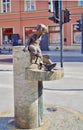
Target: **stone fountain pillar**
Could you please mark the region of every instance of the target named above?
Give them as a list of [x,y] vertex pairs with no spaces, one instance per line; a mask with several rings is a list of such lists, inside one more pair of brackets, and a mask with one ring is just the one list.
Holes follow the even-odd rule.
[[13,50],[13,62],[14,80],[14,109],[15,117],[14,121],[10,121],[10,122],[8,125],[11,130],[25,130],[23,129],[29,130],[27,129],[36,130],[46,130],[48,126],[48,121],[46,121],[42,118],[44,117],[43,114],[43,81],[54,80],[58,79],[62,77],[63,77],[63,71],[62,69],[56,70],[54,72],[54,70],[50,72],[46,71],[39,70],[36,64],[32,64],[31,66],[30,60],[30,56],[29,52],[24,52],[22,51],[24,47],[22,46],[15,46]]

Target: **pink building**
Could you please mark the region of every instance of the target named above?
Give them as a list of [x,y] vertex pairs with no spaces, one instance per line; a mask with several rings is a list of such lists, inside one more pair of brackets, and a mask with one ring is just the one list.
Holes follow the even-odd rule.
[[[48,0],[11,0],[1,0],[0,3],[0,46],[4,44],[11,45],[12,45],[11,39],[12,41],[12,35],[14,34],[18,34],[20,38],[21,40],[22,38],[22,43],[25,44],[27,36],[27,35],[33,31],[35,31],[35,26],[40,23],[42,23],[48,26],[49,32],[49,39],[48,39],[50,44],[59,44],[60,42],[60,31],[59,24],[55,23],[54,23],[47,18],[53,14],[49,12],[48,11]],[[71,13],[71,21],[65,24],[63,24],[63,31],[65,40],[64,45],[79,44],[81,41],[81,32],[77,31],[75,26],[76,23],[77,25],[76,20],[81,19],[81,15],[83,11],[83,7],[81,2],[77,1],[70,1],[66,0],[66,1],[63,0],[63,9],[68,8],[68,9]]]

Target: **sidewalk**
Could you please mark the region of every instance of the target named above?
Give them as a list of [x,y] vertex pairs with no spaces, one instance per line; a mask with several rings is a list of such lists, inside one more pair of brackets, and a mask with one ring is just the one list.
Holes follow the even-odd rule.
[[[81,50],[81,44],[73,44],[71,45],[63,45],[63,50],[65,50],[68,51],[66,50],[72,51],[70,50],[74,51]],[[60,44],[58,45],[59,44],[55,44],[53,45],[49,45],[49,50],[60,50]]]
[[[83,57],[83,52],[82,54],[80,50],[63,50],[63,56],[76,56],[74,57],[78,56]],[[60,50],[55,50],[53,51],[42,51],[43,54],[49,54],[51,56],[60,56],[60,52],[61,54]]]
[[[83,53],[81,53],[82,47],[81,49],[81,44],[75,44],[77,45],[71,44],[73,45],[63,45],[63,49],[62,47],[63,51],[63,55],[66,56],[83,56]],[[60,45],[50,45],[49,48],[49,53],[50,51],[52,55],[56,53],[57,56],[57,54],[60,55]]]
[[[63,61],[64,62],[83,62],[83,52],[82,54],[80,50],[73,50],[75,51],[71,50],[64,50],[61,54],[60,50],[56,50],[54,51],[43,51],[43,54],[45,54],[49,55],[52,61],[55,62],[61,62],[61,57]],[[61,56],[62,54],[62,58]]]

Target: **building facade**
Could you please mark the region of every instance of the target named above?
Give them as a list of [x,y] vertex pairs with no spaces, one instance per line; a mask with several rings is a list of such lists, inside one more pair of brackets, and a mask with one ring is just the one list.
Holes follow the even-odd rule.
[[[60,42],[60,30],[59,23],[52,23],[54,22],[50,20],[47,18],[53,15],[53,14],[49,12],[48,11],[48,0],[41,1],[39,0],[1,0],[0,3],[0,46],[5,45],[12,45],[12,41],[14,37],[17,37],[17,39],[21,40],[22,44],[26,44],[25,43],[27,39],[28,34],[35,31],[35,26],[40,23],[42,23],[48,26],[48,31],[49,29],[48,36],[49,34],[48,40],[50,44],[59,44]],[[81,17],[83,10],[83,3],[82,3],[78,1],[70,1],[66,0],[65,2],[64,0],[62,1],[63,5],[63,9],[67,8],[71,13],[71,21],[67,23],[63,24],[63,28],[64,38],[65,39],[64,44],[65,45],[80,44],[81,42],[81,32],[76,30],[76,20],[81,19]]]

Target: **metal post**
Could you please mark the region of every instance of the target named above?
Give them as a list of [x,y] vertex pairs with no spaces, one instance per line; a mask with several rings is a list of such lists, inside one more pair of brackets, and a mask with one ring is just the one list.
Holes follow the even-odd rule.
[[83,13],[82,16],[82,21],[81,19],[82,23],[82,38],[81,49],[81,53],[83,53]]
[[63,32],[62,27],[62,0],[58,1],[60,2],[60,57],[61,63],[61,67],[63,67],[63,35],[61,34],[63,34],[62,30]]

